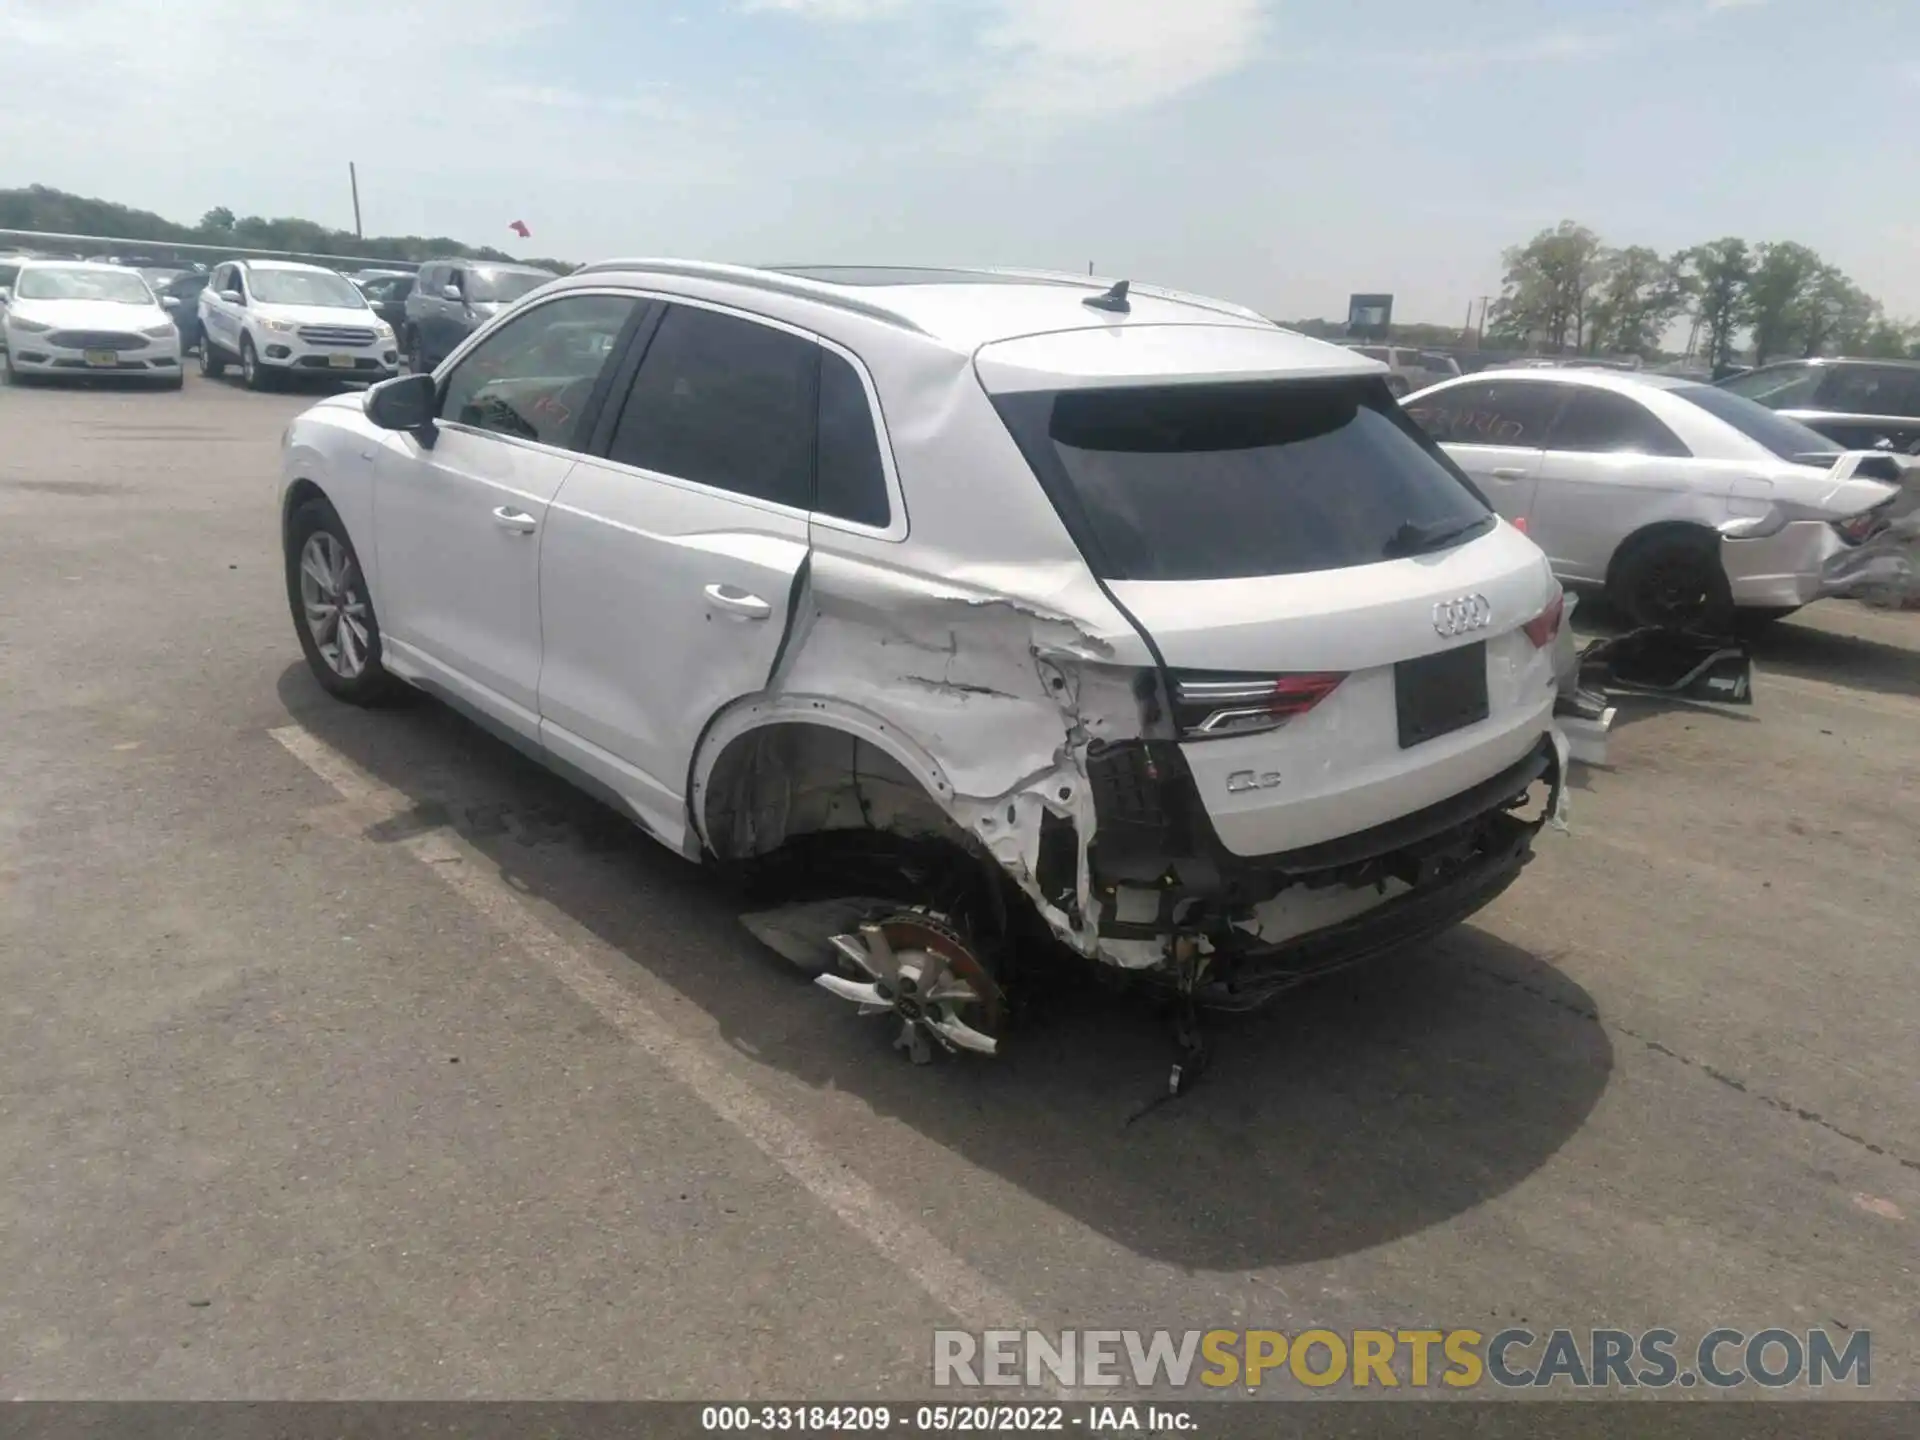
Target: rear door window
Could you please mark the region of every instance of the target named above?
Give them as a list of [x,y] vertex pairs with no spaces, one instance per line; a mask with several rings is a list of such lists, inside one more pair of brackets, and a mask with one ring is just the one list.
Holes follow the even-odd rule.
[[872,404],[859,374],[848,360],[831,350],[820,346],[817,469],[812,507],[816,513],[878,528],[889,525],[890,512],[885,469],[879,447]]
[[816,386],[821,348],[812,341],[758,322],[690,306],[669,306],[652,339],[617,420],[607,455],[616,462],[767,501],[808,509],[812,500],[816,422]]
[[1636,399],[1610,391],[1584,387],[1575,389],[1549,432],[1546,448],[1554,451],[1611,454],[1621,453],[1684,458],[1691,453],[1673,432]]
[[1920,369],[1911,370],[1893,366],[1848,365],[1833,367],[1818,397],[1821,408],[1851,414],[1895,417],[1920,415]]
[[1409,528],[1466,539],[1491,523],[1490,513],[1463,479],[1405,418],[1376,381],[1370,379],[1075,391],[1000,396],[995,402],[1095,571],[1107,579],[1181,581],[1299,573],[1370,564],[1394,557]]
[[1520,379],[1464,383],[1422,397],[1407,409],[1408,416],[1438,442],[1536,449],[1545,448],[1548,431],[1566,396],[1567,386]]

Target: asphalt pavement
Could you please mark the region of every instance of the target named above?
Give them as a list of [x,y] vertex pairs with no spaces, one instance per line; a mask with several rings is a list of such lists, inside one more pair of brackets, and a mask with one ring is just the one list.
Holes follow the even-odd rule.
[[1545,834],[1536,864],[1491,910],[1429,947],[1319,984],[1260,1016],[1219,1025],[1215,1068],[1190,1097],[1149,1110],[1170,1058],[1160,1021],[1130,1001],[1094,994],[1056,1000],[1000,1061],[908,1066],[882,1023],[863,1021],[750,940],[722,886],[431,701],[366,713],[329,702],[306,673],[288,615],[273,488],[281,429],[312,397],[254,394],[192,375],[181,395],[100,388],[0,389],[0,1276],[0,1395],[16,1397],[896,1397],[927,1394],[934,1327],[1279,1328],[1825,1327],[1872,1331],[1874,1394],[1920,1398],[1920,992],[1914,902],[1920,843],[1920,618],[1824,604],[1759,643],[1756,705],[1746,714],[1633,703],[1622,710],[1609,769],[1580,775],[1568,835]]

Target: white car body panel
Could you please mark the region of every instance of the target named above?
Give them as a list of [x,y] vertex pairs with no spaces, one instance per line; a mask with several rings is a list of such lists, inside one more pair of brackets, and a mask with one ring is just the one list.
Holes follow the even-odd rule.
[[[1173,669],[1351,671],[1321,706],[1276,730],[1181,746],[1212,824],[1230,853],[1261,857],[1388,823],[1483,784],[1554,743],[1552,653],[1520,632],[1558,593],[1542,552],[1508,525],[1428,555],[1306,574],[1181,583],[1098,581],[990,397],[1050,388],[1374,376],[1378,363],[1273,327],[1242,311],[1139,292],[1125,317],[1083,306],[1085,283],[916,284],[869,291],[681,262],[609,262],[542,288],[470,338],[435,372],[440,377],[548,297],[604,289],[745,316],[813,339],[858,360],[893,507],[887,527],[865,527],[598,458],[441,421],[432,441],[375,427],[360,396],[334,397],[294,421],[283,453],[282,500],[322,491],[356,540],[395,673],[454,698],[616,797],[656,838],[683,854],[761,854],[806,831],[873,823],[903,834],[954,826],[1001,864],[1063,941],[1117,965],[1158,966],[1164,947],[1100,934],[1117,901],[1093,891],[1088,847],[1101,826],[1089,777],[1090,747],[1143,742],[1142,678],[1157,675],[1156,643]],[[1407,750],[1396,737],[1393,664],[1479,641],[1488,644],[1488,719]],[[1040,892],[1043,835],[1064,821],[1079,839],[1070,896]],[[1484,597],[1491,618],[1473,635],[1441,635],[1435,606],[1462,596]],[[1251,794],[1227,789],[1227,774],[1251,766],[1277,770],[1281,784]],[[1384,902],[1390,886],[1336,904],[1341,916]],[[518,530],[496,519],[504,507],[532,522]],[[834,741],[793,740],[795,721]]]
[[[1538,648],[1518,630],[1547,607],[1558,589],[1534,544],[1504,523],[1490,534],[1440,553],[1327,572],[1208,582],[1112,582],[1114,594],[1149,630],[1172,667],[1221,672],[1345,672],[1347,678],[1311,711],[1266,734],[1188,742],[1183,748],[1219,837],[1236,854],[1254,856],[1302,848],[1380,824],[1485,780],[1519,760],[1547,727],[1556,695],[1551,651]],[[1489,718],[1409,750],[1400,748],[1395,720],[1394,663],[1475,641],[1488,644]],[[1483,594],[1491,604],[1491,624],[1455,642],[1435,638],[1434,606],[1462,594]],[[1274,788],[1235,793],[1227,777],[1248,769],[1280,779]]]

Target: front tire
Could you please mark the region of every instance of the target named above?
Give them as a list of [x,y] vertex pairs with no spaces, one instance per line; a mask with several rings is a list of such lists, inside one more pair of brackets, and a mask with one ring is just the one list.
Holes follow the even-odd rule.
[[315,679],[331,696],[351,704],[371,707],[394,699],[401,686],[383,667],[381,634],[366,581],[353,546],[335,509],[323,498],[304,501],[292,515],[288,529],[285,559],[289,602],[299,642]]
[[203,378],[216,379],[224,374],[227,362],[224,356],[208,336],[203,335],[200,343],[199,368]]
[[270,382],[264,366],[260,362],[251,338],[243,335],[240,347],[240,361],[243,383],[248,390],[258,392],[270,388]]
[[1732,632],[1736,611],[1715,538],[1699,533],[1675,532],[1655,535],[1637,543],[1618,563],[1608,596],[1639,627],[1680,629],[1720,636]]

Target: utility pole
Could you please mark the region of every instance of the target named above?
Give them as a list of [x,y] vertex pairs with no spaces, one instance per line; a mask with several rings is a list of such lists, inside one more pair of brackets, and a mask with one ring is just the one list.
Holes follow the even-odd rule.
[[350,161],[349,166],[355,226],[356,239],[364,239],[362,226],[361,211],[357,185],[357,168],[354,162]]
[[1492,297],[1484,295],[1481,299],[1481,311],[1476,343],[1478,347],[1483,347],[1488,313]]
[[1094,262],[1090,260],[1088,266],[1088,273],[1091,277],[1094,273]]

